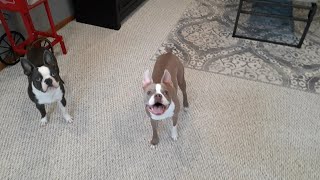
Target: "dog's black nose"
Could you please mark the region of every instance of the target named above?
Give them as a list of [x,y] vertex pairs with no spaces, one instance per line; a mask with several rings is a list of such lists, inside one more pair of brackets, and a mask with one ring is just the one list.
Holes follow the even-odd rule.
[[160,94],[155,94],[154,97],[156,101],[161,101],[162,95]]
[[52,86],[52,79],[46,79],[45,82],[48,86]]

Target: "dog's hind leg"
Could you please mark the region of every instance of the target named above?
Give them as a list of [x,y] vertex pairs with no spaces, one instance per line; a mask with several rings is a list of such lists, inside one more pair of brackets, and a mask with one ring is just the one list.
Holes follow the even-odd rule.
[[185,110],[187,110],[189,106],[187,95],[186,90],[186,83],[184,75],[184,71],[182,69],[182,73],[178,73],[178,78],[177,76],[178,82],[178,84],[182,92],[183,96],[183,106]]

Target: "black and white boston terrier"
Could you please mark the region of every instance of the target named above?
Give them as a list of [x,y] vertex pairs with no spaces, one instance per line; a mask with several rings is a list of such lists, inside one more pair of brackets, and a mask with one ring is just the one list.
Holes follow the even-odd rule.
[[56,58],[53,54],[45,48],[42,47],[38,48],[33,48],[27,51],[27,59],[22,59],[21,62],[24,72],[24,74],[28,76],[29,85],[28,88],[28,94],[31,100],[35,103],[37,108],[41,114],[41,121],[40,125],[43,126],[47,124],[48,120],[45,108],[45,104],[50,104],[56,102],[58,102],[59,107],[62,112],[64,119],[69,123],[73,123],[73,118],[69,114],[66,109],[66,100],[64,96],[65,94],[64,83],[59,75],[59,70]]

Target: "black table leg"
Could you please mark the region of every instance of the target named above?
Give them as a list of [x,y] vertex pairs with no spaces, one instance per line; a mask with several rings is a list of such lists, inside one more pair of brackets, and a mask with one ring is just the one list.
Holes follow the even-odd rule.
[[[283,3],[281,4],[277,4],[276,2],[261,0],[240,0],[234,27],[232,37],[234,37],[252,40],[263,42],[267,42],[270,43],[284,45],[298,48],[302,48],[301,47],[309,29],[312,22],[315,14],[317,10],[317,4],[315,3],[311,3],[312,5],[311,7],[300,5],[292,5]],[[244,36],[245,35],[236,35],[240,16],[241,13],[249,14],[258,16],[262,16],[274,18],[292,19],[292,20],[305,22],[307,23],[302,35],[300,39],[298,44],[290,44],[282,42],[272,41],[266,39],[262,39]],[[248,1],[246,2],[252,3],[257,2],[264,3],[269,6],[276,6],[280,5],[284,7],[289,7],[310,10],[308,15],[308,19],[304,18],[289,16],[284,16],[269,14],[261,13],[257,13],[253,11],[252,12],[248,11],[242,11],[243,1]]]
[[308,20],[305,28],[300,40],[298,45],[296,46],[299,48],[301,48],[302,45],[308,31],[312,21],[313,21],[314,16],[316,13],[317,9],[317,5],[316,3],[312,3],[312,7],[310,11],[309,12],[308,16]]
[[244,0],[240,0],[237,14],[234,28],[233,33],[233,37],[235,37],[236,32],[237,28],[240,15],[242,9],[243,1]]

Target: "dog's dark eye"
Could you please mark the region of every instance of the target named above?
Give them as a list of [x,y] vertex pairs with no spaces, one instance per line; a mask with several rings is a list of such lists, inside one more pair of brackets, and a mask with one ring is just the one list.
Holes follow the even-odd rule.
[[54,72],[50,74],[53,76],[56,76],[56,73]]
[[35,81],[39,81],[37,82],[41,81],[41,78],[40,77],[35,79],[37,80]]
[[151,91],[147,91],[147,95],[151,95],[152,92]]
[[162,93],[164,93],[164,95],[168,95],[168,91],[166,90]]

